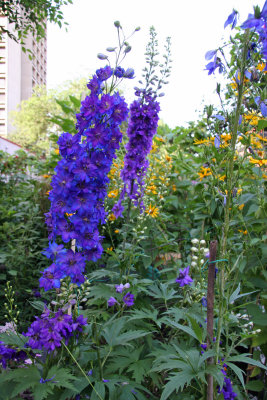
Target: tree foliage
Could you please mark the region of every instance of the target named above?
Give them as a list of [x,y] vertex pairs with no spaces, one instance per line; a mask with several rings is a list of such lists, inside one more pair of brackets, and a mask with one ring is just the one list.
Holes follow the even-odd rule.
[[[39,86],[35,87],[32,97],[27,100],[23,100],[20,104],[17,111],[10,112],[10,115],[14,131],[10,133],[10,138],[23,147],[38,153],[47,152],[49,149],[49,136],[53,133],[59,133],[61,131],[53,121],[53,119],[59,116],[64,117],[67,113],[67,106],[71,107],[71,102],[70,97],[77,97],[79,103],[84,89],[86,86],[86,79],[81,79],[71,82],[67,82],[56,90],[47,91],[44,86]],[[66,109],[62,108],[57,101],[65,103]]]
[[[46,30],[46,23],[47,21],[56,23],[60,28],[64,23],[66,26],[66,22],[63,23],[63,14],[61,10],[62,6],[69,4],[72,4],[72,0],[0,0],[0,7],[2,15],[6,16],[9,23],[14,25],[15,34],[9,30],[2,27],[1,28],[0,34],[5,33],[15,41],[24,45],[25,39],[30,32],[36,36],[37,40],[39,40],[45,36]],[[24,52],[26,50],[23,46]]]

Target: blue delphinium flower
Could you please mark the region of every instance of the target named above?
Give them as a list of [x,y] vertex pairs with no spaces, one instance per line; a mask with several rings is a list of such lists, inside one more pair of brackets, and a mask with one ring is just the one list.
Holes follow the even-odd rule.
[[[86,260],[95,261],[100,258],[103,250],[101,244],[102,238],[98,231],[99,224],[105,223],[106,215],[104,204],[108,182],[108,174],[122,138],[119,126],[128,116],[128,107],[122,96],[117,92],[112,95],[104,92],[104,82],[113,75],[113,69],[109,66],[97,70],[95,74],[87,85],[91,92],[82,102],[80,112],[76,115],[77,121],[77,134],[63,133],[58,140],[59,150],[62,157],[57,166],[51,184],[52,189],[49,194],[51,205],[50,213],[45,214],[49,231],[49,239],[54,241],[44,253],[53,260],[53,264],[43,272],[43,276],[40,280],[40,285],[46,290],[59,287],[60,279],[69,276],[72,282],[79,284],[84,281],[83,274]],[[75,253],[71,250],[66,251],[62,248],[58,248],[56,242],[58,236],[66,244],[75,239],[77,248]],[[125,71],[117,66],[116,75],[124,75]]]
[[178,283],[179,283],[180,287],[182,287],[186,285],[190,285],[193,281],[193,280],[189,275],[189,266],[187,266],[187,267],[183,269],[179,269],[179,276],[177,277],[175,282]]

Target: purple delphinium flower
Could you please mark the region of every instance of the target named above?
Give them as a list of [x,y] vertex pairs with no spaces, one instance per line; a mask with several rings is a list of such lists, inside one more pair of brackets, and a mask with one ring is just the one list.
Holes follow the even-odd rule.
[[33,349],[45,349],[49,352],[53,352],[57,348],[61,347],[61,341],[65,340],[66,343],[72,335],[73,336],[75,332],[76,333],[82,332],[82,328],[87,322],[85,318],[81,314],[75,321],[72,316],[64,313],[63,310],[59,310],[53,317],[49,309],[45,309],[44,313],[33,322],[24,336],[30,337],[29,338],[27,345]]
[[187,266],[187,267],[182,270],[183,269],[179,269],[179,275],[176,279],[176,283],[179,283],[180,287],[182,287],[186,285],[190,285],[193,281],[193,280],[189,275],[189,266]]
[[129,292],[123,297],[123,301],[127,307],[133,306],[134,304],[134,295]]
[[[159,103],[157,102],[155,97],[148,93],[142,92],[142,99],[141,97],[133,102],[130,107],[130,117],[127,130],[127,135],[129,139],[128,143],[126,145],[126,154],[124,160],[124,167],[121,173],[121,177],[124,183],[124,187],[122,191],[118,202],[113,209],[114,214],[120,216],[122,212],[121,202],[125,195],[126,194],[133,202],[135,206],[139,205],[141,209],[143,208],[142,199],[144,191],[144,181],[149,162],[148,164],[147,156],[151,150],[153,142],[153,137],[156,132],[159,118],[158,114],[160,110]],[[136,94],[141,95],[141,92]]]
[[208,74],[209,75],[213,74],[218,67],[219,73],[220,73],[224,72],[225,68],[220,58],[215,55],[214,60],[207,64],[205,70],[209,71]]
[[247,19],[241,26],[242,29],[250,29],[254,30],[258,33],[259,37],[258,45],[259,49],[261,52],[266,62],[267,58],[267,1],[265,1],[264,5],[261,12],[260,12],[258,7],[254,7],[254,14],[249,14]]
[[117,302],[117,301],[114,297],[110,297],[107,302],[108,307],[113,307]]
[[231,25],[231,29],[234,29],[236,25],[237,21],[238,12],[236,10],[232,10],[234,11],[230,14],[225,22],[224,27],[225,28],[229,25]]
[[6,369],[10,361],[14,361],[19,363],[23,363],[27,358],[27,354],[23,350],[15,349],[9,347],[4,344],[4,342],[0,341],[0,363],[4,369]]

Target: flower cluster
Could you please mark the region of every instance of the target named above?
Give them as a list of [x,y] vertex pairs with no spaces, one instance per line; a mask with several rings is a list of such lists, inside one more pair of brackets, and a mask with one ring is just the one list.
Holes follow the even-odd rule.
[[116,217],[121,216],[123,209],[121,202],[126,193],[129,198],[133,200],[135,206],[139,205],[143,209],[142,199],[144,192],[144,179],[149,163],[146,157],[149,153],[152,147],[153,141],[153,136],[155,135],[159,118],[158,114],[160,110],[159,104],[151,94],[142,92],[137,89],[136,94],[141,97],[130,105],[130,119],[128,125],[127,133],[129,140],[126,146],[126,153],[124,161],[124,167],[121,173],[121,177],[124,183],[124,188],[121,193],[120,199],[113,209],[113,211]]
[[75,334],[82,332],[83,325],[86,325],[87,321],[82,315],[78,316],[75,321],[72,316],[65,314],[60,308],[52,317],[50,309],[46,309],[40,318],[36,316],[36,320],[32,323],[27,332],[25,336],[29,337],[27,345],[33,349],[44,349],[49,352],[53,352],[57,348],[61,346],[61,342],[63,339],[67,343],[70,338]]
[[[90,94],[82,101],[80,112],[77,116],[77,134],[63,133],[58,140],[59,148],[62,158],[55,169],[56,173],[53,177],[51,183],[52,189],[49,194],[51,205],[50,211],[46,215],[46,222],[50,231],[49,238],[53,240],[45,254],[54,261],[44,272],[39,285],[46,290],[59,287],[61,278],[70,276],[72,282],[79,284],[85,281],[83,275],[86,260],[96,261],[101,255],[103,250],[101,244],[102,238],[99,233],[98,224],[105,223],[106,213],[104,207],[104,202],[108,180],[108,174],[113,160],[116,156],[115,152],[119,147],[122,136],[119,126],[126,118],[128,114],[127,104],[117,91],[115,94],[104,93],[105,81],[115,73],[111,67],[107,66],[97,70],[87,86],[90,90]],[[64,243],[72,242],[72,249],[67,250],[62,246],[55,243],[57,237],[61,238]],[[74,239],[78,252],[73,246]]]
[[198,266],[198,267],[204,264],[205,262],[205,258],[208,258],[209,256],[209,249],[204,246],[206,246],[206,242],[204,239],[200,240],[199,240],[196,238],[195,238],[191,240],[193,246],[191,248],[192,254],[191,258],[192,260],[191,265],[193,268]]
[[26,360],[27,356],[26,352],[22,350],[16,349],[14,349],[5,345],[1,340],[0,342],[0,364],[1,362],[3,368],[5,368],[8,366],[8,362],[12,361],[19,362],[23,362]]
[[[129,292],[128,292],[123,296],[122,300],[124,304],[128,307],[130,307],[134,305],[134,295]],[[117,285],[115,286],[117,294],[118,293],[123,293],[125,290],[130,288],[130,284],[128,283],[124,284]],[[114,297],[110,297],[107,302],[108,307],[112,307],[116,304],[120,304],[119,303]]]
[[266,62],[267,58],[267,2],[265,2],[265,3],[261,11],[260,11],[259,7],[255,7],[254,12],[254,14],[249,14],[247,19],[241,26],[241,28],[246,29],[252,29],[256,31],[258,33],[259,37],[259,42],[261,45],[261,52]]

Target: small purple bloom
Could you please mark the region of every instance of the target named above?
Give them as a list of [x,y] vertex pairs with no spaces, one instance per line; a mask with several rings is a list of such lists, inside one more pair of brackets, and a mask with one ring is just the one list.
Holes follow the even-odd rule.
[[204,297],[201,299],[201,303],[203,307],[207,307],[207,301],[206,297]]
[[133,305],[134,305],[134,295],[129,292],[123,297],[123,301],[127,307],[129,307]]
[[107,302],[108,307],[110,307],[114,306],[117,302],[117,301],[114,297],[110,297]]
[[218,135],[216,135],[214,139],[214,145],[216,149],[217,147],[217,150],[220,146],[220,136]]
[[189,269],[190,267],[189,266],[183,269],[180,269],[179,271],[179,275],[176,280],[176,283],[179,283],[180,287],[182,287],[186,285],[190,285],[193,281],[191,277],[189,275]]

